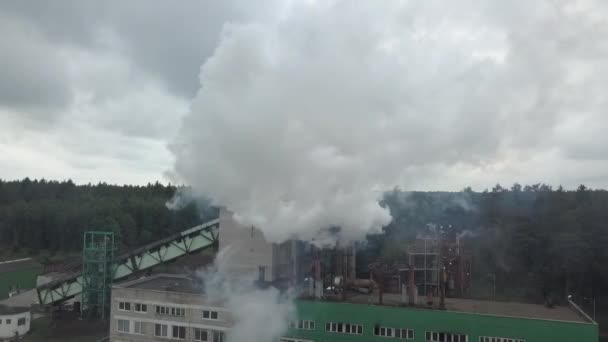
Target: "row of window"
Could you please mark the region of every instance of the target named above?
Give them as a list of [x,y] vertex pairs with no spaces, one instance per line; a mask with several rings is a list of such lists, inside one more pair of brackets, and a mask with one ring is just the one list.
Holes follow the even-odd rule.
[[[374,335],[377,336],[402,339],[414,339],[414,329],[383,327],[377,325],[374,329]],[[468,342],[468,335],[456,333],[425,331],[425,341],[430,342]],[[363,329],[362,325],[356,324],[328,322],[326,325],[326,331],[351,334],[363,334]],[[289,322],[289,328],[296,329],[315,330],[315,321],[311,320],[298,320]],[[525,342],[525,339],[520,339],[500,337],[493,337],[481,336],[478,342]],[[298,341],[293,339],[284,338],[280,341]]]
[[[26,324],[26,318],[24,317],[20,318],[18,318],[17,323],[18,326],[21,326]],[[4,322],[4,324],[9,325],[13,324],[12,323],[12,319],[5,319]],[[3,324],[3,322],[1,318],[0,321],[0,325]]]
[[[445,332],[437,332],[427,331],[424,338],[428,342],[468,342],[468,335]],[[414,339],[414,329],[393,328],[377,326],[374,329],[374,335],[379,336],[406,339]],[[329,322],[326,325],[326,331],[332,332],[352,334],[363,334],[363,326],[358,324]],[[198,328],[194,328],[193,336],[195,341],[201,341],[224,342],[223,333],[218,331],[210,331]],[[296,321],[290,321],[289,328],[315,330],[315,322],[310,320],[300,320]],[[481,336],[478,342],[525,342],[525,340],[510,338]],[[183,315],[183,308],[157,306],[157,313],[164,313],[176,316]],[[185,339],[186,331],[186,326],[171,326],[171,337],[178,339]],[[117,322],[117,332],[131,333],[131,321],[120,319]],[[162,337],[169,337],[169,329],[168,325],[160,324],[155,324],[155,336]],[[145,334],[145,322],[133,321],[133,334]],[[203,318],[210,319],[217,319],[217,312],[213,311],[203,311]],[[25,325],[27,319],[23,318],[18,318],[18,326]],[[6,324],[11,324],[11,319],[6,319]],[[128,302],[129,306],[122,306],[126,308],[131,306]]]
[[376,326],[374,329],[374,335],[379,336],[395,338],[404,339],[414,339],[414,329],[395,328]]
[[296,321],[290,321],[289,324],[289,328],[298,329],[311,330],[315,330],[315,321],[309,320],[298,320]]
[[482,336],[479,338],[479,342],[525,342],[525,340],[521,339],[508,338],[502,337],[494,337]]
[[[185,317],[185,308],[180,307],[162,306],[156,305],[156,313],[162,315],[167,315],[179,317]],[[131,311],[132,307],[134,308],[134,312],[141,313],[148,313],[148,308],[147,304],[139,303],[124,302],[120,301],[118,304],[118,310],[123,311]],[[204,310],[202,312],[202,318],[205,319],[217,320],[219,317],[218,311]]]
[[356,334],[360,335],[363,334],[363,326],[358,324],[345,323],[327,322],[326,325],[326,331],[333,332],[351,334]]
[[[425,335],[425,341],[430,342],[468,342],[468,335],[452,333],[427,331]],[[374,335],[379,336],[406,339],[414,339],[414,330],[376,326],[374,329]],[[359,334],[362,334],[362,326],[354,324],[330,323],[332,322],[326,324],[326,331],[336,332],[353,333],[349,331],[360,331]],[[527,342],[523,339],[510,338],[500,337],[495,337],[481,336],[478,342]],[[290,328],[303,329],[306,328],[298,328],[298,326],[304,327],[307,324],[304,322],[312,322],[313,328],[310,330],[314,330],[314,321],[304,321],[303,320],[290,322]],[[281,338],[279,342],[306,342],[305,340],[301,340],[289,338]]]
[[213,330],[209,330],[198,328],[194,328],[194,341],[202,341],[221,342],[225,342],[225,336],[224,332]]
[[453,333],[445,332],[435,332],[427,331],[425,334],[425,340],[429,342],[468,342],[468,335],[462,334]]
[[[398,329],[377,327],[373,334],[379,336],[414,339],[414,331],[411,329]],[[436,333],[431,331],[427,331],[426,341],[439,341],[440,336],[443,336],[445,341],[467,341],[468,335],[447,333]],[[497,337],[479,336],[479,342],[526,342],[526,340],[504,337]],[[293,338],[281,337],[278,342],[313,342],[308,340],[300,340]],[[395,331],[401,331],[392,335],[388,331],[392,329]],[[450,339],[445,339],[449,336]],[[432,339],[436,337],[438,339]]]
[[[147,304],[137,303],[133,303],[133,308],[134,306],[134,311],[138,313],[147,313]],[[121,311],[131,311],[131,305],[132,303],[128,302],[119,302],[118,305],[118,309]]]
[[185,308],[178,307],[162,306],[156,306],[156,312],[157,314],[174,316],[177,317],[185,317]]
[[[186,340],[186,335],[187,327],[185,326],[161,324],[154,324],[154,337],[162,337]],[[194,341],[215,342],[225,342],[225,334],[220,331],[197,328],[193,328],[192,333]],[[148,323],[139,321],[133,321],[122,319],[117,319],[117,331],[121,333],[128,333],[145,335],[146,331],[146,327]],[[131,323],[133,323],[133,329],[131,329]]]

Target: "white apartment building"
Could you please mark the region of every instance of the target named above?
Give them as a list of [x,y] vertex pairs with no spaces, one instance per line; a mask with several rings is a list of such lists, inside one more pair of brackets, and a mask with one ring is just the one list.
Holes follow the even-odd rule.
[[178,341],[225,342],[227,333],[232,325],[232,319],[227,310],[218,303],[210,302],[202,291],[202,284],[197,283],[193,278],[177,275],[160,274],[136,280],[113,286],[111,304],[110,342]]

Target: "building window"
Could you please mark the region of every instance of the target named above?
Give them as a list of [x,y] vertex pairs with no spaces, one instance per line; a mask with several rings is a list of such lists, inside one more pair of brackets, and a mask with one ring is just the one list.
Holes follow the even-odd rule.
[[134,321],[134,333],[137,334],[145,334],[145,323],[143,322],[138,321]]
[[525,342],[525,340],[524,339],[512,338],[500,337],[496,337],[480,336],[479,341],[482,342]]
[[390,328],[377,326],[374,329],[374,334],[375,336],[392,337],[395,335],[394,332],[394,328]]
[[147,311],[147,304],[135,303],[134,306],[135,310],[133,311],[140,313],[146,313]]
[[171,307],[171,311],[170,315],[180,317],[184,317],[185,315],[185,308],[175,307]]
[[207,330],[202,329],[198,328],[194,328],[194,341],[208,341],[208,334]]
[[289,328],[297,329],[310,330],[315,330],[315,321],[311,320],[298,320],[296,321],[290,321],[289,324]]
[[402,339],[414,339],[414,329],[409,329],[393,328],[387,327],[375,326],[374,331],[374,335],[377,336],[390,337]]
[[160,337],[167,337],[168,335],[168,326],[164,324],[155,324],[155,336]]
[[129,333],[130,331],[130,321],[128,320],[118,319],[117,322],[117,331],[120,332],[125,333]]
[[121,311],[130,311],[131,309],[131,303],[127,302],[119,302],[118,310],[119,309]]
[[212,342],[225,342],[225,335],[223,332],[219,331],[213,331],[212,334],[213,337]]
[[179,317],[184,317],[185,315],[185,308],[175,307],[160,306],[156,306],[156,312],[157,314],[174,316]]
[[186,337],[186,327],[184,326],[172,326],[172,337],[176,339],[185,339]]
[[312,342],[314,341],[308,340],[297,339],[291,338],[283,337],[279,339],[279,342]]
[[359,335],[363,334],[363,326],[358,324],[330,322],[326,323],[326,331],[332,332],[352,334],[359,334]]
[[203,310],[202,312],[203,314],[203,319],[210,319],[217,320],[219,316],[218,317],[218,312],[216,311]]
[[445,332],[433,332],[427,331],[425,334],[425,340],[428,342],[468,342],[468,335],[462,334],[453,333]]
[[12,320],[10,319],[6,319],[6,324],[9,324],[9,326],[12,322]]
[[414,330],[412,329],[397,329],[397,333],[396,337],[398,338],[405,339],[414,339]]
[[0,324],[2,324],[2,319],[0,319]]
[[20,318],[19,318],[17,322],[18,327],[19,326],[22,326],[26,324],[26,318],[24,317]]

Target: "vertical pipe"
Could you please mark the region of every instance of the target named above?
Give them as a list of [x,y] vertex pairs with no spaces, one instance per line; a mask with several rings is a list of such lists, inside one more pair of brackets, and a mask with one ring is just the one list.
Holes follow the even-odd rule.
[[447,271],[444,266],[440,271],[440,275],[439,279],[440,283],[440,308],[445,308],[445,295],[446,289],[447,275]]
[[460,280],[459,278],[460,295],[463,296],[464,296],[464,284],[465,280],[464,273],[464,265],[465,267],[464,259],[462,255],[460,255],[458,259],[459,275]]
[[414,267],[411,263],[409,266],[408,275],[408,304],[411,306],[415,305],[414,296],[415,276]]
[[423,264],[424,282],[424,287],[425,295],[428,291],[427,286],[427,240],[428,239],[424,238],[424,251],[423,258],[424,266]]

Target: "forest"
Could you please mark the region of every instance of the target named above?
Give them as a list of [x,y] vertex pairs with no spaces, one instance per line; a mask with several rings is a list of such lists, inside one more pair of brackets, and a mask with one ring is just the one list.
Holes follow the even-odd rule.
[[193,201],[185,204],[178,210],[169,210],[166,204],[173,196],[177,188],[173,186],[157,183],[144,186],[119,186],[102,183],[97,184],[76,185],[71,181],[62,181],[32,180],[26,178],[20,181],[0,181],[0,247],[10,253],[35,255],[41,252],[58,253],[67,253],[81,251],[83,232],[89,230],[114,231],[122,250],[139,246],[193,226],[201,222],[201,216],[197,204]]
[[[496,297],[541,300],[549,295],[562,298],[571,293],[583,297],[598,297],[608,284],[608,192],[603,190],[591,190],[582,185],[575,189],[568,190],[541,184],[523,186],[515,183],[510,189],[498,185],[480,193],[467,188],[459,192],[409,192],[395,189],[386,193],[380,204],[390,210],[393,220],[384,230],[383,234],[369,235],[361,257],[390,259],[402,254],[405,243],[432,225],[448,233],[466,234],[470,251],[474,256],[473,276],[479,296],[491,280]],[[26,178],[19,181],[0,181],[0,248],[8,255],[24,255],[76,253],[81,249],[83,232],[87,230],[114,230],[123,251],[167,236],[212,218],[218,213],[205,202],[188,201],[175,210],[170,210],[167,205],[179,188],[158,183],[141,186],[119,186],[102,183],[96,184],[77,185],[70,181],[33,180]]]
[[398,254],[404,243],[430,224],[441,228],[441,232],[466,235],[467,247],[473,256],[472,278],[473,296],[482,297],[488,294],[488,288],[493,287],[496,299],[511,299],[516,298],[528,301],[544,302],[549,298],[563,302],[567,295],[573,295],[582,300],[601,296],[608,283],[608,192],[603,190],[592,190],[582,185],[572,191],[541,184],[524,186],[516,183],[508,189],[499,185],[482,192],[473,192],[469,187],[460,192],[406,192],[396,189],[386,194],[382,203],[389,208],[393,217],[392,223],[384,229],[384,234],[369,237],[369,253],[389,259]]

